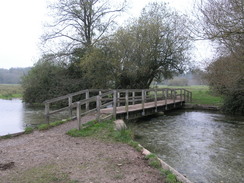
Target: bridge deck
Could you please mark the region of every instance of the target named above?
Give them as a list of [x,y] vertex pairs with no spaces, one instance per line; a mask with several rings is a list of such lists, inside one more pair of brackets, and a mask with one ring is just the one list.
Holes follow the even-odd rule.
[[[176,103],[185,102],[182,100],[171,100],[167,99],[167,105],[165,100],[163,100],[157,101],[157,107],[165,106],[168,105]],[[137,104],[133,105],[128,105],[128,112],[132,112],[136,111],[143,110],[143,105],[141,104]],[[116,114],[122,114],[127,112],[125,106],[118,106],[120,107],[116,107]],[[145,103],[144,104],[144,109],[148,109],[156,107],[155,106],[155,102],[147,102]],[[106,109],[101,109],[101,113],[106,114],[108,114],[113,112],[113,108],[104,108]]]

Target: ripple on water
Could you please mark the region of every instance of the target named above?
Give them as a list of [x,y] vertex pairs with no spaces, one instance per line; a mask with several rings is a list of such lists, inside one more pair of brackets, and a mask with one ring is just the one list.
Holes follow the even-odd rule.
[[128,125],[134,130],[136,135],[141,136],[137,140],[143,145],[151,151],[156,153],[161,158],[180,172],[186,175],[191,180],[195,182],[223,182],[227,183],[240,182],[244,182],[243,176],[244,168],[244,118],[241,117],[229,116],[217,113],[202,111],[189,111],[179,110],[181,111],[172,112],[167,115],[149,119],[142,120],[137,123],[132,123]]

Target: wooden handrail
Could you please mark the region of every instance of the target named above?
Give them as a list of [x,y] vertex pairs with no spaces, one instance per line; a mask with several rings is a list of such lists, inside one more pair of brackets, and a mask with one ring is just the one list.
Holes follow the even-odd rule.
[[[158,100],[165,99],[165,107],[167,110],[167,100],[171,98],[174,102],[178,99],[182,100],[180,101],[191,102],[192,100],[192,92],[189,91],[183,88],[160,88],[158,89],[121,89],[117,90],[95,89],[91,89],[83,90],[63,96],[48,100],[44,101],[45,107],[45,114],[46,120],[49,124],[49,119],[50,115],[67,110],[69,110],[70,117],[72,118],[72,111],[75,107],[77,111],[77,118],[83,114],[85,114],[96,111],[97,113],[97,119],[100,120],[100,109],[106,107],[111,106],[113,109],[112,116],[116,119],[116,113],[117,107],[121,105],[121,104],[125,104],[126,114],[127,112],[127,118],[129,118],[129,105],[135,105],[136,102],[141,102],[142,108],[142,114],[146,113],[145,112],[145,104],[150,98],[150,101],[154,101],[155,105],[155,112],[157,112],[157,104]],[[50,111],[50,107],[51,103],[60,101],[68,98],[68,106],[52,111]],[[83,95],[83,99],[79,101],[72,101],[73,96],[74,97],[78,95]],[[94,103],[96,105],[94,109],[89,109],[90,103]],[[85,105],[85,112],[81,113],[81,106]],[[92,93],[96,93],[95,96],[90,94]],[[134,94],[139,92],[139,95]],[[77,122],[79,123],[80,118]],[[120,96],[122,93],[122,97]]]

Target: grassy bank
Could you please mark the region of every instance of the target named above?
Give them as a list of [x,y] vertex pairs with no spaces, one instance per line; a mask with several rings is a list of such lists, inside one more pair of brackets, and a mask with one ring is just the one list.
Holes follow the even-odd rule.
[[23,90],[20,84],[0,84],[0,99],[8,99],[17,98],[21,98],[23,93]]
[[171,86],[159,85],[159,88],[184,88],[192,92],[192,103],[195,104],[213,105],[217,106],[221,106],[223,103],[223,99],[219,96],[214,95],[209,89],[209,87],[205,85],[201,85],[187,86],[179,87],[175,86],[173,87]]

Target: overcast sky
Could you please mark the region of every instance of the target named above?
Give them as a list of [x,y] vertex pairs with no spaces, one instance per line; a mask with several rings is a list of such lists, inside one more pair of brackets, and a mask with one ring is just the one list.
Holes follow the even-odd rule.
[[[33,66],[33,65],[37,60],[40,56],[40,52],[38,48],[39,39],[43,32],[42,29],[43,25],[47,13],[46,2],[48,0],[2,0],[0,3],[0,68],[23,67]],[[152,0],[128,0],[130,8],[128,14],[131,16],[138,16],[141,10],[144,6],[150,2],[155,2]],[[178,10],[182,11],[186,11],[190,9],[194,0],[155,0],[158,2],[169,2],[170,5]]]

